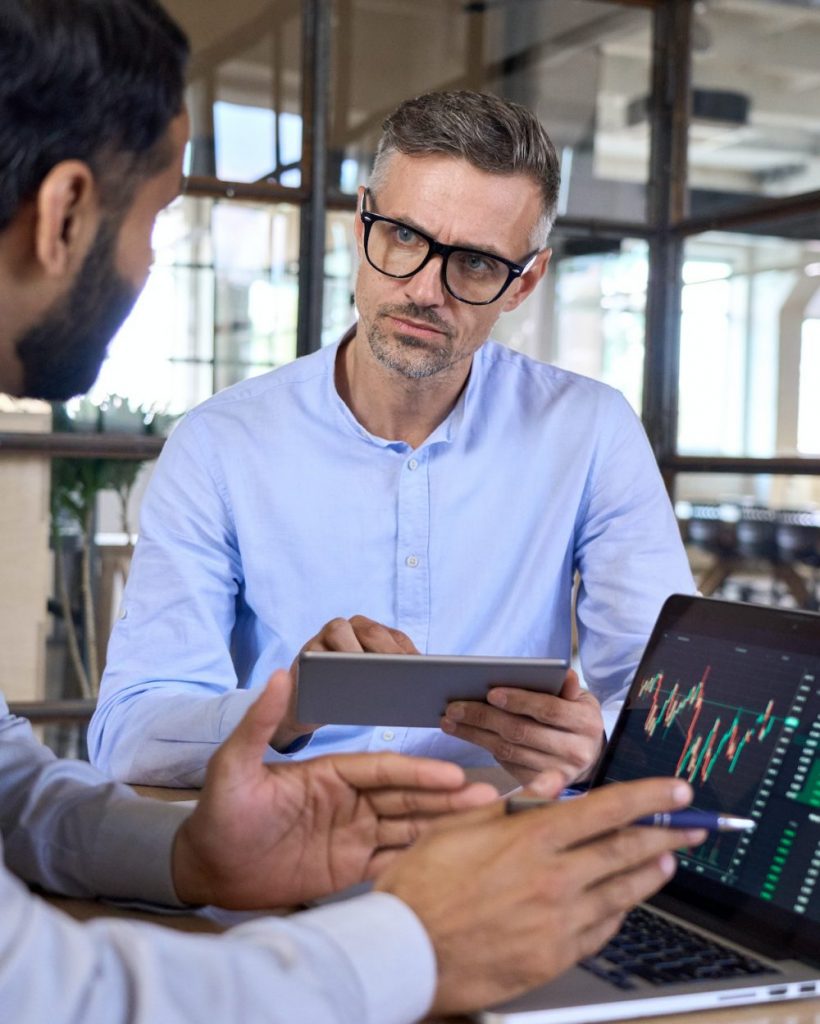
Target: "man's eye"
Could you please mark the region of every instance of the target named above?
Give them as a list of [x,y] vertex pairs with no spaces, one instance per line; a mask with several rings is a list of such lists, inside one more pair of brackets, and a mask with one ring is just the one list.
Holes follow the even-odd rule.
[[395,237],[398,242],[403,245],[408,245],[417,244],[419,240],[418,235],[408,227],[403,225],[397,225],[395,228]]
[[465,272],[472,274],[492,274],[496,272],[498,268],[497,262],[489,258],[478,253],[465,251],[459,254],[458,258],[461,269]]

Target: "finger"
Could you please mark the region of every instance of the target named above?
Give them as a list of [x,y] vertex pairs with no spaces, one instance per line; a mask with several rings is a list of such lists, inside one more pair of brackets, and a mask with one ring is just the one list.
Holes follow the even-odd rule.
[[377,849],[373,854],[365,868],[363,880],[371,880],[375,878],[379,875],[403,853],[406,847]]
[[585,692],[582,688],[577,673],[571,669],[568,671],[559,694],[562,699],[572,701],[577,699]]
[[565,766],[568,773],[574,777],[580,765],[587,763],[578,758],[573,758],[574,766],[566,759],[556,757],[548,747],[549,737],[545,736],[544,744],[547,749],[539,750],[519,745],[500,736],[497,732],[462,724],[455,725],[446,718],[442,720],[441,727],[444,732],[481,747],[491,753],[499,763],[525,768],[537,773],[552,768],[561,768]]
[[219,752],[223,759],[227,756],[236,756],[248,762],[260,763],[272,737],[286,714],[291,693],[292,681],[289,673],[284,670],[277,670],[269,679],[261,694],[249,708]]
[[566,847],[564,855],[571,862],[566,869],[569,884],[575,884],[580,888],[588,888],[596,886],[608,879],[636,870],[683,845],[688,839],[686,830],[626,828],[577,844]]
[[578,920],[582,927],[594,928],[596,923],[609,917],[623,914],[653,895],[673,877],[677,867],[677,860],[671,849],[665,851],[627,871],[610,876],[595,886],[584,901],[584,910]]
[[[548,694],[542,694],[516,688],[493,688],[488,692],[487,701],[489,705],[512,714],[527,716],[544,725],[569,732],[598,734],[603,728],[599,702],[587,691],[579,690],[578,695],[572,699]],[[474,708],[469,711],[474,714]]]
[[427,790],[407,789],[385,789],[372,792],[369,797],[371,805],[380,817],[429,816],[437,816],[484,805],[499,799],[498,793],[492,785],[485,783],[474,783],[454,792],[432,792]]
[[[378,819],[376,829],[377,847],[393,847],[408,846],[414,842],[425,832],[434,828],[439,829],[442,823],[460,825],[464,828],[464,821],[470,814],[468,808],[473,800],[482,810],[492,804],[492,812],[497,816],[503,812],[503,803],[496,794],[492,796],[485,792],[469,794],[466,790],[457,794],[439,794],[437,798],[429,799],[428,806],[422,798],[418,813],[413,812],[398,816],[383,816]],[[459,806],[463,802],[464,807]]]
[[391,628],[390,631],[394,639],[400,648],[407,654],[419,654],[420,652],[411,639],[407,634],[398,629]]
[[590,927],[582,931],[576,938],[578,945],[573,957],[576,961],[596,954],[616,935],[623,925],[625,913],[619,913],[604,919],[595,921]]
[[302,650],[336,651],[354,653],[361,653],[363,649],[349,620],[341,617],[336,617],[325,624],[317,635],[304,646]]
[[[544,809],[534,810],[515,816],[513,820],[540,816],[543,828],[542,837],[551,850],[561,846],[566,848],[626,827],[640,817],[653,813],[688,806],[694,793],[688,783],[680,779],[651,778],[604,786],[591,791],[581,798],[552,804]],[[639,829],[638,834],[659,832],[670,835],[673,830]]]
[[375,847],[383,849],[387,848],[394,849],[405,848],[413,844],[425,830],[429,829],[433,819],[409,818],[390,818],[382,819],[377,823]]
[[[578,729],[571,731],[562,730],[543,724],[533,716],[494,709],[482,704],[465,701],[461,706],[453,704],[454,713],[464,716],[455,724],[481,729],[496,734],[503,740],[515,747],[528,747],[535,751],[547,752],[573,761],[584,762],[597,752],[602,726],[597,723],[588,725],[580,719],[577,723]],[[448,708],[445,718],[453,722]],[[442,724],[444,731],[449,730]]]
[[409,637],[399,630],[390,627],[361,615],[355,615],[350,620],[350,624],[358,641],[364,651],[389,654],[417,654],[418,652]]
[[567,779],[562,771],[554,769],[548,769],[540,773],[521,790],[521,796],[533,796],[548,800],[556,800],[567,784]]
[[328,760],[332,761],[334,770],[350,785],[361,790],[369,790],[395,787],[454,790],[463,786],[465,782],[464,770],[459,765],[429,758],[414,757],[391,753],[371,753],[366,754],[331,755]]

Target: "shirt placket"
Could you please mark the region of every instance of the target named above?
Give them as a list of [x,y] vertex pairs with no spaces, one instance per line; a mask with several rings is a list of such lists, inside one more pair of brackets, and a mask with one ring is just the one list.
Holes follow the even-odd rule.
[[[396,626],[410,637],[421,653],[427,652],[430,624],[429,536],[430,530],[429,459],[428,451],[424,449],[410,453],[404,460],[399,479],[397,509],[396,578]],[[372,749],[400,749],[408,733],[406,728],[391,727],[376,731]]]

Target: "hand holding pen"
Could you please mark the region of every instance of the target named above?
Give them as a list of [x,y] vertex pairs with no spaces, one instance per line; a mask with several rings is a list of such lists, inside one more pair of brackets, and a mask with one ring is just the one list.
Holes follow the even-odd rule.
[[[752,832],[757,824],[751,819],[715,812],[686,809],[672,812],[661,812],[639,818],[631,824],[639,826],[690,829],[694,828],[707,830],[713,832]],[[553,802],[539,797],[515,794],[507,798],[505,808],[507,814],[515,814],[526,810],[539,808]]]

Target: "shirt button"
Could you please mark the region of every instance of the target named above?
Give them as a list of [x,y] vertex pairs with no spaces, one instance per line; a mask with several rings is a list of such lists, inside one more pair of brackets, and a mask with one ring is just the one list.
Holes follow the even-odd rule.
[[418,566],[419,562],[418,556],[411,555],[406,558],[406,565],[410,568],[414,568]]
[[383,740],[388,742],[391,741],[395,738],[395,733],[391,730],[385,730],[382,734]]
[[419,464],[418,460],[414,458],[409,460],[408,465],[408,470],[414,471],[418,468]]

